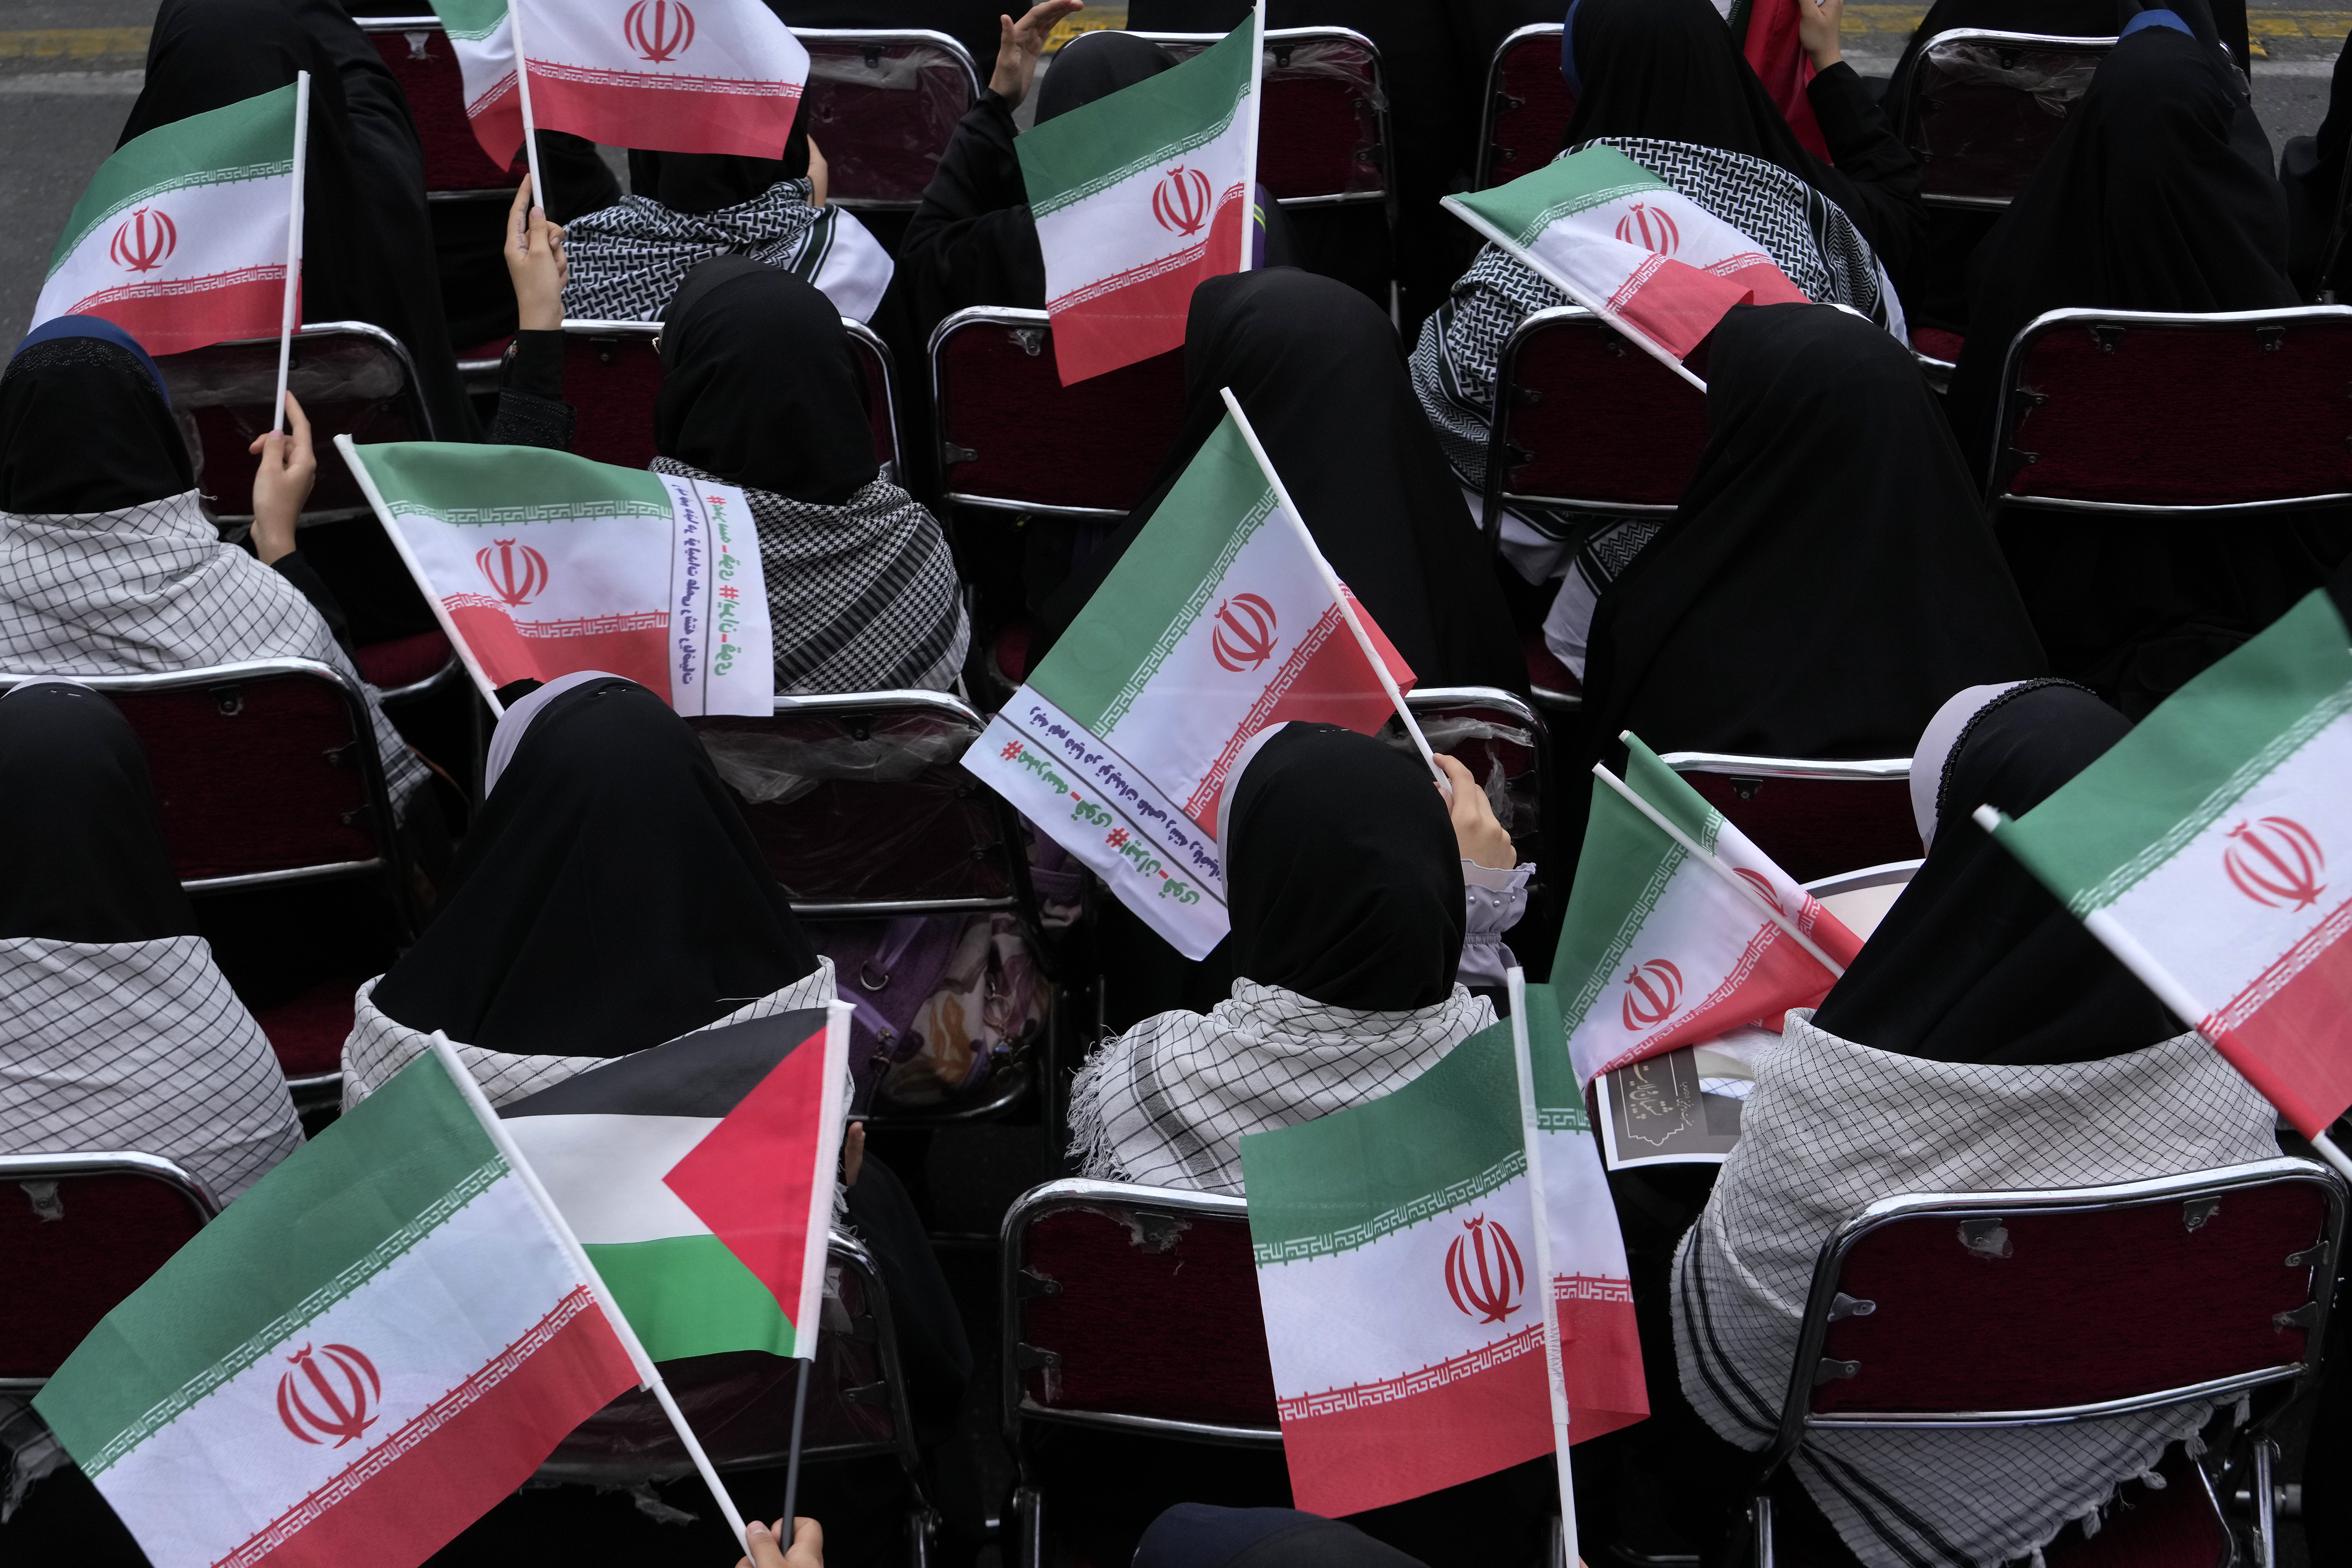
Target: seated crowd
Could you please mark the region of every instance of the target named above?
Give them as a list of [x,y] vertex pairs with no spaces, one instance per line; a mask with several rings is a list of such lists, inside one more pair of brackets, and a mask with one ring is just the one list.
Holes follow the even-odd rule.
[[[1591,1495],[1583,1553],[1731,1562],[1768,1448],[1822,1240],[1861,1205],[1894,1194],[2126,1184],[2276,1156],[2272,1108],[1969,817],[1987,804],[2021,816],[2101,756],[2167,695],[2325,587],[2352,616],[2352,507],[1996,534],[1984,500],[2007,345],[2028,321],[2073,306],[2228,312],[2304,303],[2315,292],[2351,140],[2352,98],[2288,154],[2286,184],[2251,104],[2241,17],[2218,28],[2205,0],[2051,2],[2037,31],[2122,35],[1955,295],[1951,225],[1921,203],[1919,165],[1882,107],[1902,101],[1839,58],[1836,6],[1799,1],[1824,155],[1806,150],[1707,0],[1573,0],[1560,68],[1576,100],[1563,146],[1609,145],[1755,241],[1811,303],[1734,307],[1705,349],[1706,442],[1671,513],[1601,516],[1524,507],[1491,555],[1479,530],[1500,358],[1515,327],[1568,296],[1496,244],[1476,247],[1435,205],[1482,63],[1510,27],[1560,21],[1557,1],[1267,0],[1276,25],[1337,22],[1395,50],[1401,206],[1380,274],[1404,280],[1402,333],[1344,222],[1258,194],[1255,269],[1202,285],[1188,319],[1181,425],[1143,499],[1123,521],[1027,519],[1018,530],[961,524],[937,473],[927,411],[903,410],[898,466],[875,457],[872,410],[845,321],[869,322],[919,384],[934,329],[972,305],[1040,308],[1044,267],[1014,143],[1048,120],[1166,70],[1174,58],[1143,37],[1098,38],[1036,80],[1044,40],[1078,0],[976,23],[995,64],[905,230],[887,244],[827,197],[825,153],[803,129],[772,160],[630,152],[626,195],[593,148],[542,137],[549,200],[525,182],[499,229],[506,294],[436,241],[415,130],[383,59],[336,0],[163,0],[127,137],[315,73],[304,309],[310,320],[371,321],[394,333],[443,438],[568,450],[579,418],[563,374],[566,318],[660,322],[654,470],[745,492],[774,627],[775,691],[951,693],[992,710],[1035,667],[1223,419],[1228,388],[1322,552],[1425,687],[1487,687],[1527,699],[1563,669],[1543,852],[1566,898],[1594,763],[1618,764],[1629,730],[1656,750],[1814,759],[1905,758],[1923,859],[1818,1010],[1760,1055],[1738,1142],[1720,1170],[1687,1165],[1611,1173],[1645,1363],[1649,1415],[1576,1448],[1577,1492]],[[1049,931],[958,914],[881,938],[797,914],[748,818],[741,762],[659,695],[616,674],[502,689],[503,713],[467,755],[466,722],[418,723],[361,683],[420,919],[395,941],[372,935],[305,984],[356,966],[339,1082],[349,1110],[445,1034],[494,1104],[681,1036],[840,999],[858,1004],[862,1048],[929,1030],[921,1071],[885,1079],[882,1100],[952,1105],[1058,1005],[1057,1163],[1034,1173],[1244,1196],[1239,1140],[1360,1105],[1412,1080],[1494,1022],[1507,967],[1544,968],[1552,931],[1488,790],[1460,760],[1437,758],[1451,793],[1388,741],[1323,724],[1276,724],[1247,744],[1222,799],[1218,843],[1233,928],[1196,963],[1097,898],[1042,835],[1030,850]],[[0,375],[0,1154],[138,1149],[173,1161],[230,1204],[339,1109],[296,1110],[264,1026],[287,921],[347,916],[184,889],[131,721],[92,679],[268,659],[314,660],[361,681],[358,651],[407,591],[307,556],[296,531],[321,464],[299,404],[257,455],[250,535],[226,542],[201,499],[165,374],[133,339],[97,317],[61,317],[33,331]],[[1810,1436],[1774,1496],[1785,1550],[1806,1563],[2035,1563],[2201,1451],[2237,1396],[2031,1429]],[[1549,1462],[1335,1524],[1279,1507],[1223,1508],[1214,1464],[1153,1494],[1193,1497],[1105,1531],[1075,1561],[1214,1567],[1517,1562],[1516,1542],[1556,1504]],[[835,1214],[874,1258],[891,1306],[908,1409],[942,1486],[977,1492],[993,1419],[968,1415],[991,1323],[964,1305],[954,1248],[934,1246],[932,1194],[965,1173],[912,1133],[853,1132]],[[19,1401],[0,1393],[0,1522],[12,1562],[137,1561]],[[2352,1551],[2347,1377],[2331,1356],[2305,1473],[2311,1561]],[[545,1541],[547,1501],[520,1493],[451,1548],[446,1561],[506,1560]],[[778,5],[801,25],[976,25],[947,5]],[[898,1551],[852,1492],[818,1494],[835,1562]],[[821,1568],[826,1532],[809,1518],[753,1527],[758,1568]],[[1129,26],[1209,31],[1234,24],[1228,0],[1135,0]],[[1912,352],[1930,315],[1966,331],[1948,394]],[[500,384],[468,397],[452,344],[505,335]],[[1939,0],[1929,25],[2021,26],[2016,0]],[[649,1487],[600,1519],[674,1512]]]

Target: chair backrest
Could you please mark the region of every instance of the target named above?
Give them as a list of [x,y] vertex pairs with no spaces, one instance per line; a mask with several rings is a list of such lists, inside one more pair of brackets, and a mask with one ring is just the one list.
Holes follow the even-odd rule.
[[1915,62],[1912,91],[1900,133],[1921,164],[1921,196],[1930,205],[1997,209],[2008,205],[2037,169],[2116,39],[2112,37],[2078,37],[1958,28],[1937,34],[1927,42]]
[[[1389,197],[1389,125],[1383,68],[1378,48],[1366,35],[1339,26],[1269,29],[1266,36],[1256,180],[1286,207],[1383,202]],[[1223,35],[1139,31],[1132,33],[1184,59],[1221,40]],[[1089,47],[1090,32],[1076,34],[1056,54]]]
[[[810,1368],[802,1457],[812,1463],[889,1454],[919,1488],[920,1464],[887,1288],[872,1257],[859,1241],[836,1230],[830,1238],[814,1362]],[[667,1365],[664,1379],[717,1469],[782,1468],[790,1455],[797,1373],[795,1361],[756,1352],[733,1352],[692,1358]],[[572,1432],[540,1468],[541,1480],[622,1486],[692,1474],[692,1466],[667,1417],[648,1391],[625,1393]]]
[[[642,469],[655,458],[655,407],[663,375],[658,344],[662,322],[565,320],[564,395],[577,413],[572,449],[575,455],[616,466]],[[894,376],[889,350],[866,324],[845,317],[842,319],[864,380],[877,460],[895,477],[898,472]]]
[[[365,321],[312,323],[297,329],[288,382],[311,426],[315,448],[321,456],[314,487],[300,516],[304,523],[373,516],[348,465],[324,458],[334,436],[348,434],[358,443],[431,439],[435,434],[407,351],[390,332]],[[229,341],[158,359],[180,430],[195,465],[200,495],[208,511],[225,525],[249,522],[252,482],[259,459],[247,452],[252,440],[274,427],[278,339]]]
[[708,716],[691,721],[737,800],[772,869],[801,914],[814,919],[1002,910],[1021,914],[1036,929],[1036,914],[1018,821],[1005,803],[962,771],[960,760],[985,726],[982,716],[950,695],[928,690],[778,699],[772,718]]
[[976,307],[951,314],[934,332],[929,344],[931,386],[946,499],[959,504],[1047,515],[1117,519],[1138,504],[1181,426],[1184,393],[1181,349],[1064,387],[1059,379],[1045,311]]
[[169,1160],[139,1152],[96,1152],[0,1156],[0,1276],[9,1282],[0,1293],[0,1393],[28,1393],[45,1382],[105,1314],[150,1277],[218,1210],[212,1197],[195,1179]]
[[1062,1180],[1033,1189],[1015,1201],[1004,1218],[1001,1250],[1003,1413],[1008,1437],[1018,1451],[1025,1421],[1041,1419],[1215,1441],[1278,1444],[1281,1438],[1244,1199],[1095,1181]]
[[1484,189],[1507,183],[1550,162],[1561,149],[1564,132],[1579,100],[1560,72],[1562,24],[1549,23],[1519,27],[1502,40],[1489,66],[1473,189]]
[[520,148],[509,167],[501,169],[483,152],[470,127],[460,68],[450,40],[439,18],[428,12],[412,16],[359,18],[359,23],[400,85],[417,132],[424,156],[425,187],[429,197],[510,198],[528,166]]
[[795,35],[809,53],[811,66],[801,112],[828,166],[828,201],[853,209],[913,210],[958,124],[978,98],[982,84],[972,58],[963,46],[945,34],[928,30],[795,28]]
[[1669,752],[1661,758],[1794,879],[1806,883],[1838,873],[1916,858],[1922,851],[1909,797],[1909,758],[1855,761],[1776,758],[1700,752]]
[[2289,506],[2352,497],[2352,306],[2319,306],[2203,315],[2070,309],[2047,312],[2028,324],[2011,345],[2004,367],[1989,492],[2004,503],[2061,510],[2160,512],[2240,506]]
[[2317,1366],[2344,1226],[2347,1184],[2324,1165],[2281,1158],[2178,1176],[2083,1190],[1901,1195],[1873,1203],[1827,1238],[1816,1267],[1782,1415],[1781,1452],[1791,1450],[1810,1427],[2028,1426],[2224,1398],[2232,1393],[2304,1377]]
[[[1522,862],[1545,863],[1544,809],[1551,748],[1545,721],[1526,700],[1500,689],[1480,687],[1423,688],[1407,694],[1407,705],[1433,751],[1458,759],[1483,786],[1503,827],[1509,833]],[[1397,748],[1412,752],[1412,742],[1393,719],[1381,735]]]
[[1804,887],[1859,939],[1866,941],[1924,864],[1924,858],[1916,858],[1836,874],[1805,882]]
[[[404,920],[406,871],[370,719],[358,683],[330,665],[280,658],[146,676],[70,676],[108,696],[129,721],[145,753],[168,848],[185,889],[194,893],[343,877],[383,878]],[[28,677],[0,671],[0,691]]]
[[[1499,538],[1500,509],[1515,501],[1608,515],[1664,514],[1673,511],[1688,482],[1708,435],[1705,395],[1583,307],[1567,306],[1538,311],[1518,324],[1497,358],[1496,407],[1488,454],[1485,525],[1490,546]],[[1705,345],[1687,363],[1704,378]]]

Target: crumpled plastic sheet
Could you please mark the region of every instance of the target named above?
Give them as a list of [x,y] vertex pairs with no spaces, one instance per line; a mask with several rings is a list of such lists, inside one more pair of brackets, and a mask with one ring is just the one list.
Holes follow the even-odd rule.
[[828,735],[793,734],[764,731],[701,730],[700,738],[722,780],[750,803],[784,803],[803,797],[824,781],[903,783],[918,779],[940,765],[961,758],[970,738],[957,731],[932,728],[927,720],[906,723],[886,719],[874,722],[864,740],[845,731]]
[[1940,92],[1959,89],[1997,89],[2030,95],[2045,113],[2063,120],[2086,90],[2105,54],[2074,50],[2039,49],[1980,41],[1957,41],[1929,51],[1919,63],[1919,90],[1931,99]]

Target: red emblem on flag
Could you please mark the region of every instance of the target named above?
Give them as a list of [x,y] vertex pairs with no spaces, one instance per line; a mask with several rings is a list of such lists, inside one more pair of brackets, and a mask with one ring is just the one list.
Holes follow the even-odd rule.
[[506,538],[477,552],[478,565],[499,598],[512,607],[520,607],[546,588],[549,579],[549,569],[541,553],[528,546],[518,547],[513,540]]
[[624,26],[625,39],[643,59],[652,63],[666,63],[685,52],[691,46],[697,31],[693,13],[677,0],[637,0],[625,14]]
[[2248,897],[2268,907],[2311,908],[2326,889],[2318,879],[2326,864],[2321,847],[2310,831],[2291,818],[2273,816],[2242,823],[2229,831],[2223,868],[2234,886]]
[[1465,1222],[1466,1235],[1454,1238],[1446,1258],[1444,1271],[1448,1292],[1458,1309],[1484,1323],[1503,1321],[1524,1303],[1517,1299],[1525,1288],[1525,1269],[1519,1253],[1505,1227],[1480,1215]]
[[1270,658],[1276,645],[1276,620],[1272,605],[1257,595],[1244,593],[1221,603],[1214,618],[1218,624],[1213,637],[1213,653],[1222,668],[1238,673],[1257,668]]
[[1748,868],[1735,868],[1737,875],[1748,883],[1774,910],[1783,913],[1787,912],[1771,883],[1761,874]]
[[1188,237],[1201,230],[1210,217],[1211,186],[1207,176],[1198,169],[1180,165],[1168,171],[1166,177],[1155,187],[1151,204],[1154,216],[1163,228]]
[[1660,255],[1672,256],[1679,245],[1679,229],[1667,212],[1637,202],[1615,226],[1615,237],[1622,242],[1637,245]]
[[341,1447],[362,1435],[378,1417],[371,1412],[381,1397],[381,1379],[368,1357],[352,1346],[331,1343],[318,1348],[324,1353],[316,1353],[309,1344],[289,1359],[296,1369],[281,1376],[277,1401],[281,1421],[293,1435],[309,1444]]
[[111,259],[127,270],[142,273],[158,268],[175,250],[177,238],[176,225],[163,210],[142,206],[118,226],[112,237],[109,253]]
[[1627,974],[1622,1009],[1623,1026],[1631,1031],[1656,1026],[1673,1016],[1685,984],[1677,967],[1670,962],[1660,958],[1641,964]]

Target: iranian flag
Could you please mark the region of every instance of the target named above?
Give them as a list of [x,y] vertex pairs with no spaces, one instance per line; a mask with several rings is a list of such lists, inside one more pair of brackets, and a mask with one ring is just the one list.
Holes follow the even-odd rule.
[[1336,723],[1370,734],[1398,710],[1415,676],[1335,576],[1284,496],[1229,392],[1228,413],[1071,626],[964,756],[964,766],[1104,879],[1129,908],[1189,958],[1203,957],[1229,929],[1216,836],[1219,802],[1250,739],[1270,726],[1299,719]]
[[1648,170],[1612,147],[1595,146],[1557,160],[1502,186],[1442,198],[1444,206],[1693,383],[1704,386],[1682,363],[1735,304],[1807,303],[1807,299],[1752,238],[1679,194]]
[[1250,219],[1260,100],[1259,10],[1223,40],[1166,71],[1041,124],[1018,137],[1016,146],[1043,255],[1056,363],[1066,385],[1181,347],[1192,289],[1208,278],[1247,269],[1252,236]]
[[286,295],[289,216],[299,195],[297,168],[298,86],[292,85],[150,131],[124,144],[102,163],[67,220],[34,310],[33,325],[67,314],[99,316],[120,325],[152,354],[177,353],[226,340],[278,336]]
[[1825,162],[1833,161],[1806,91],[1816,73],[1801,40],[1798,6],[1814,4],[1816,0],[1736,0],[1727,21],[1742,54],[1802,146]]
[[572,1427],[640,1380],[594,1282],[437,1055],[426,1054],[275,1168],[101,1321],[35,1399],[36,1408],[159,1568],[317,1564],[323,1568],[414,1568],[521,1484]]
[[[433,0],[459,63],[467,115],[478,140],[493,163],[506,168],[523,142],[526,111],[535,126],[577,134],[600,143],[658,151],[780,157],[788,137],[809,70],[809,56],[789,29],[761,0],[630,0],[592,5],[576,0],[534,0],[525,6],[504,0]],[[528,82],[517,73],[518,34]]]
[[740,1351],[813,1358],[847,1096],[847,1006],[784,1014],[709,1030],[624,1058],[500,1109],[499,1115],[654,1361]]
[[[1340,1516],[1425,1494],[1555,1451],[1557,1431],[1548,1379],[1538,1237],[1510,1026],[1500,1023],[1470,1037],[1409,1085],[1370,1103],[1240,1141],[1254,1252],[1293,1497],[1302,1510]],[[1647,1408],[1626,1261],[1597,1148],[1560,1043],[1558,1012],[1538,986],[1528,996],[1553,1297],[1558,1305],[1570,1436],[1580,1442],[1644,1417]]]
[[764,578],[751,511],[740,488],[606,465],[541,448],[426,442],[356,445],[341,435],[335,443],[485,695],[520,679],[545,682],[583,669],[623,675],[667,698],[680,714],[771,714],[773,707],[772,645]]
[[2343,873],[2352,862],[2352,638],[2328,594],[2315,591],[2262,634],[2180,689],[2100,758],[2020,820],[1979,806],[1976,816],[2177,1015],[2191,1023],[2308,1138],[2316,1139],[2352,1101],[2352,883]]
[[1860,941],[1629,731],[1629,764],[1622,782],[1596,765],[1588,826],[1551,972],[1578,1081],[1750,1024],[1777,1028],[1786,1010],[1817,1005],[1860,949]]

